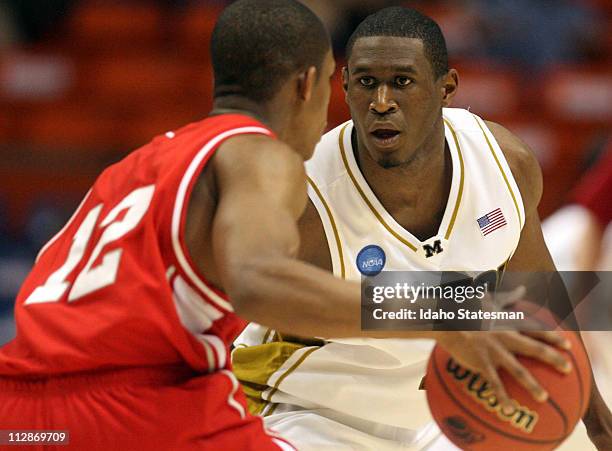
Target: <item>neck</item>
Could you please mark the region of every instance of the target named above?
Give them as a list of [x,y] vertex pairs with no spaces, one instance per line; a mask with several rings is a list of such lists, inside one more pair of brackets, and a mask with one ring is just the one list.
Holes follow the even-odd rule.
[[420,238],[428,237],[437,230],[447,202],[452,178],[452,160],[446,146],[443,120],[434,126],[432,133],[421,147],[416,150],[410,160],[400,165],[389,168],[382,167],[371,157],[368,151],[357,142],[357,135],[353,129],[353,146],[357,162],[366,181],[383,206],[400,224]]
[[229,95],[214,99],[213,110],[209,114],[209,116],[224,114],[240,114],[252,117],[267,126],[278,136],[282,139],[288,127],[286,121],[288,116],[282,108],[278,108],[274,103],[278,103],[273,100],[269,102],[257,102],[251,99],[241,96],[235,95]]
[[423,194],[423,186],[439,185],[446,175],[445,166],[445,150],[446,146],[444,124],[442,117],[433,127],[431,133],[423,143],[406,162],[392,167],[384,167],[374,160],[366,148],[359,143],[358,135],[353,128],[353,145],[357,162],[365,179],[377,195],[388,191],[398,194],[405,200],[413,199]]

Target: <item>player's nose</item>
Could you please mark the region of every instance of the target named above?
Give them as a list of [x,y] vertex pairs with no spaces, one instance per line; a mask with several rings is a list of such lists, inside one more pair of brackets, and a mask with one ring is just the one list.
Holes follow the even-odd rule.
[[380,84],[374,92],[374,96],[370,104],[370,111],[379,114],[385,114],[395,112],[398,108],[396,101],[392,97],[392,91],[389,87],[384,84]]

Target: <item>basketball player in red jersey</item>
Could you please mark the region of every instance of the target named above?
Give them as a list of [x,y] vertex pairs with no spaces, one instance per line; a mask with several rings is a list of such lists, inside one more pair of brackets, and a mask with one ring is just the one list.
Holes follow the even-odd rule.
[[[318,19],[296,0],[241,0],[229,6],[219,19],[212,38],[212,58],[215,75],[215,109],[207,119],[156,138],[101,174],[65,228],[42,249],[16,300],[17,338],[0,349],[0,428],[6,430],[69,430],[71,449],[104,450],[256,450],[291,449],[290,445],[264,429],[260,419],[246,415],[244,398],[230,369],[228,346],[245,323],[236,316],[304,336],[360,336],[359,305],[360,287],[335,278],[329,273],[295,260],[300,241],[296,223],[307,202],[303,160],[309,158],[324,127],[334,65],[326,31]],[[409,337],[409,332],[377,335]]]
[[[359,287],[346,285],[326,273],[291,260],[299,245],[294,225],[307,200],[303,160],[309,157],[324,128],[334,63],[326,30],[313,13],[295,0],[243,0],[230,5],[218,20],[211,46],[215,78],[215,109],[208,118],[158,137],[102,173],[65,227],[41,251],[16,300],[17,339],[0,349],[0,430],[68,430],[71,450],[266,450],[293,449],[289,444],[265,431],[259,418],[247,416],[243,396],[230,369],[228,347],[243,325],[235,311],[254,321],[268,317],[275,327],[288,328],[294,323],[309,326],[320,319],[315,309],[310,308],[312,319],[296,319],[296,309],[285,311],[283,301],[294,297],[296,305],[322,302],[333,294],[358,306]],[[330,333],[331,314],[325,325],[314,332]]]

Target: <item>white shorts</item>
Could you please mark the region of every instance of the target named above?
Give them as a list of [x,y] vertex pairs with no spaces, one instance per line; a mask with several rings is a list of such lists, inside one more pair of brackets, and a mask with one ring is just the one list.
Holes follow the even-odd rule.
[[366,421],[327,409],[302,409],[286,405],[279,405],[274,414],[265,417],[266,428],[271,429],[288,440],[301,451],[346,451],[350,450],[367,451],[415,451],[419,450],[436,451],[459,451],[443,434],[434,422],[429,423],[419,431],[398,428]]
[[[459,449],[444,436],[435,423],[430,423],[419,431],[411,431],[363,421],[325,409],[295,410],[282,412],[284,405],[279,405],[277,412],[264,419],[266,428],[271,429],[289,441],[301,451],[459,451]],[[597,451],[588,438],[583,422],[579,422],[571,435],[557,450],[562,451]],[[296,406],[287,406],[293,410]]]

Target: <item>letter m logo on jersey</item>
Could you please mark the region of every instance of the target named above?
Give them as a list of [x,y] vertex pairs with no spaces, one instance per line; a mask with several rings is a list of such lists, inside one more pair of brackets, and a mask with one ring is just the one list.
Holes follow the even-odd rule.
[[434,245],[427,244],[423,245],[423,248],[426,254],[427,258],[431,257],[436,254],[443,252],[443,249],[441,245],[441,240],[437,240],[432,244]]

